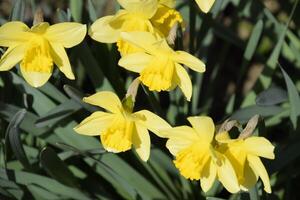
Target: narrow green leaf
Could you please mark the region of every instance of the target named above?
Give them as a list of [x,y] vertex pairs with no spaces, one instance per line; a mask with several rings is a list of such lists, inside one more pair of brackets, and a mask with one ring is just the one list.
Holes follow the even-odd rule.
[[48,147],[46,147],[41,151],[40,156],[40,162],[43,167],[47,172],[52,177],[63,184],[72,187],[79,187],[79,184],[73,174],[69,169],[67,165],[60,159],[52,148]]
[[26,1],[22,0],[15,0],[13,4],[12,13],[11,11],[10,21],[22,21],[24,20],[25,12]]
[[88,0],[88,11],[90,20],[93,22],[97,20],[97,16],[95,8],[93,4],[92,0]]
[[250,61],[254,54],[258,44],[260,38],[262,33],[263,27],[263,21],[261,20],[259,20],[256,24],[252,32],[249,40],[248,41],[245,52],[244,53],[244,58],[249,61]]
[[274,86],[271,87],[264,91],[259,94],[258,95],[256,98],[256,104],[259,106],[268,106],[275,105],[281,103],[282,103],[288,100],[288,95],[286,91],[278,87]]
[[81,22],[82,16],[83,4],[83,0],[70,0],[70,8],[73,19],[77,22]]
[[292,122],[294,129],[296,129],[298,121],[298,117],[300,116],[300,99],[298,91],[296,87],[293,82],[289,76],[281,66],[280,67],[280,68],[284,77],[286,84],[288,92],[288,95],[290,103],[290,118]]
[[9,141],[11,148],[17,158],[22,164],[25,168],[29,169],[32,167],[31,166],[26,155],[20,138],[20,134],[19,127],[26,114],[26,110],[24,109],[22,109],[14,115],[8,126],[6,133],[6,149],[8,146],[7,141]]

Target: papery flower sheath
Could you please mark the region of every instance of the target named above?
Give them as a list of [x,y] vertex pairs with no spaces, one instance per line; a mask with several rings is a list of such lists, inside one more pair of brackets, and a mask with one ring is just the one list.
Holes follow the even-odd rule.
[[85,102],[100,107],[106,110],[108,112],[97,111],[85,119],[76,127],[74,129],[77,133],[85,135],[94,136],[100,135],[101,141],[104,148],[108,151],[116,153],[123,152],[130,150],[133,146],[140,157],[144,161],[148,160],[150,153],[150,137],[148,131],[149,130],[159,136],[164,137],[160,134],[160,130],[171,128],[170,125],[160,117],[149,111],[143,110],[136,112],[132,112],[132,108],[128,107],[126,102],[131,100],[127,98],[125,102],[121,102],[117,96],[113,93],[104,91],[105,92],[99,92],[82,100]]
[[119,4],[123,7],[115,15],[111,15],[103,17],[95,21],[92,25],[89,31],[89,35],[95,40],[99,42],[108,43],[113,43],[117,42],[118,49],[122,55],[126,55],[126,54],[139,51],[139,49],[131,45],[124,41],[120,37],[120,33],[123,32],[142,31],[149,32],[160,35],[162,37],[167,37],[170,31],[175,24],[184,22],[179,12],[170,7],[174,2],[169,0],[165,1],[151,0],[118,0]]
[[8,71],[17,64],[20,63],[20,70],[25,80],[33,87],[39,87],[45,84],[52,75],[54,64],[56,64],[60,71],[64,73],[67,78],[71,79],[75,79],[68,57],[64,48],[70,48],[80,43],[84,38],[86,34],[86,25],[71,22],[61,23],[50,26],[47,22],[42,22],[30,28],[22,22],[15,21],[9,22],[0,27],[0,46],[9,47],[2,56],[0,62],[0,71]]
[[157,37],[150,33],[142,32],[131,32],[129,33],[121,33],[122,39],[144,51],[142,52],[133,53],[122,57],[119,62],[119,65],[130,71],[139,73],[139,80],[152,91],[169,91],[179,86],[182,91],[188,100],[190,100],[192,95],[192,84],[189,76],[187,72],[181,64],[183,64],[195,71],[201,73],[205,71],[205,64],[197,58],[183,51],[175,51],[171,48],[169,46],[164,38]]
[[196,0],[196,2],[201,10],[205,13],[208,13],[213,5],[215,1],[216,0]]
[[211,118],[207,117],[189,117],[188,120],[191,123],[192,127],[186,126],[180,126],[162,132],[169,138],[166,145],[171,154],[175,156],[174,164],[179,170],[181,175],[190,180],[200,180],[201,186],[204,192],[207,192],[212,186],[215,180],[218,179],[230,193],[235,193],[240,191],[236,175],[232,166],[228,159],[214,148],[214,137],[215,127]]
[[264,185],[264,190],[269,193],[271,193],[271,188],[268,174],[260,158],[263,157],[269,159],[275,159],[274,151],[274,147],[267,139],[263,137],[259,137],[255,136],[244,138],[231,139],[228,132],[223,132],[218,134],[217,134],[216,138],[219,143],[221,143],[220,149],[226,156],[229,159],[233,166],[237,175],[241,190],[246,190],[246,191],[254,186],[258,179],[260,177]]

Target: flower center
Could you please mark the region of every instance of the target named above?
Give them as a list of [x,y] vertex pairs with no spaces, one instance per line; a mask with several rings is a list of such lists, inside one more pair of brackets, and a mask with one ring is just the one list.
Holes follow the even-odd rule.
[[202,177],[201,172],[204,170],[202,170],[207,162],[210,158],[209,149],[208,145],[201,142],[196,142],[198,143],[193,144],[187,148],[186,148],[182,150],[176,155],[176,159],[174,161],[175,166],[179,169],[180,172],[185,178],[193,180],[198,180]]
[[30,72],[42,72],[51,73],[53,69],[53,61],[50,52],[50,45],[49,43],[44,37],[36,35],[30,40],[26,50],[25,53],[24,58],[21,63],[21,64],[25,71]]
[[103,145],[108,151],[117,152],[123,152],[128,150],[131,149],[132,141],[132,136],[134,129],[134,122],[125,119],[124,116],[120,115],[115,118],[111,124],[101,135],[101,140]]
[[169,57],[165,57],[161,56],[162,57],[157,57],[151,61],[147,67],[140,73],[140,77],[139,77],[141,81],[144,85],[148,86],[151,91],[156,91],[160,92],[161,90],[165,91],[170,89],[172,85],[173,75],[174,77],[174,71],[175,67],[173,62]]

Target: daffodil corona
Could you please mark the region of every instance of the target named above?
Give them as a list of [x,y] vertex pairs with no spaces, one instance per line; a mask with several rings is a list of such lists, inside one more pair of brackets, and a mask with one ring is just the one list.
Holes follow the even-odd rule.
[[0,27],[0,46],[8,47],[7,51],[2,55],[0,62],[0,71],[7,71],[20,62],[20,67],[22,75],[27,82],[34,87],[39,87],[45,84],[52,74],[54,63],[58,66],[59,70],[63,72],[68,79],[75,79],[68,57],[64,48],[70,48],[80,43],[86,35],[86,26],[78,23],[74,23],[70,22],[66,23],[61,23],[50,26],[47,22],[42,22],[32,27],[31,29],[23,23],[18,21],[13,22],[9,22]]
[[150,111],[144,110],[132,113],[131,96],[127,98],[122,103],[114,93],[110,92],[99,92],[91,96],[83,99],[84,102],[104,108],[107,112],[99,111],[95,112],[80,123],[74,130],[80,134],[92,136],[100,135],[101,141],[104,148],[108,151],[116,153],[130,150],[133,145],[140,158],[144,161],[148,160],[150,153],[150,137],[148,131],[149,130],[161,137],[160,130],[170,128],[170,125],[162,119]]
[[233,168],[228,159],[214,148],[214,137],[215,127],[211,118],[207,117],[189,117],[188,120],[192,125],[192,127],[186,126],[181,126],[168,130],[163,131],[167,138],[169,138],[166,145],[169,150],[175,157],[174,163],[184,177],[191,180],[200,180],[203,191],[207,192],[212,186],[215,180],[218,179],[228,191],[235,193],[239,191],[239,187],[237,178]]
[[183,51],[175,51],[171,49],[164,38],[157,37],[151,33],[143,32],[132,32],[128,33],[120,33],[123,40],[133,45],[142,50],[142,52],[133,53],[122,57],[119,62],[119,65],[130,71],[132,71],[140,74],[139,78],[143,84],[147,86],[152,91],[168,91],[173,89],[177,86],[179,86],[188,100],[190,100],[192,95],[192,84],[189,76],[187,72],[181,64],[183,64],[195,71],[201,73],[205,71],[205,64],[197,58]]
[[118,49],[122,55],[126,55],[126,54],[139,51],[139,49],[129,44],[120,38],[120,33],[123,32],[141,31],[150,32],[154,34],[157,34],[163,37],[167,37],[171,29],[175,24],[184,22],[179,12],[168,6],[174,5],[174,1],[166,0],[159,1],[157,0],[118,0],[119,4],[123,7],[114,15],[106,16],[99,19],[93,23],[89,31],[89,34],[94,40],[105,43],[113,43],[117,42]]
[[233,166],[237,175],[239,183],[241,189],[246,191],[254,186],[258,179],[260,177],[264,185],[264,190],[269,193],[271,193],[271,188],[268,174],[260,158],[258,157],[263,157],[269,159],[274,159],[274,147],[266,138],[254,136],[245,138],[240,137],[236,139],[231,139],[228,132],[223,132],[216,135],[216,139],[221,143],[219,150],[229,159]]

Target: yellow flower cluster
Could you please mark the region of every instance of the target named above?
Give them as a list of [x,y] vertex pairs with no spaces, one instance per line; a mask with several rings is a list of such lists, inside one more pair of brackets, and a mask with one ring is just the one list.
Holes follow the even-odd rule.
[[[172,128],[166,121],[150,111],[144,110],[133,112],[136,91],[140,82],[152,91],[169,91],[175,89],[178,85],[189,102],[192,95],[192,84],[189,76],[183,65],[194,71],[201,73],[205,72],[205,64],[199,59],[184,51],[174,51],[170,46],[173,41],[175,32],[178,26],[184,26],[183,19],[179,12],[174,9],[175,0],[117,0],[122,8],[114,15],[102,17],[93,23],[89,30],[89,34],[94,40],[105,43],[116,43],[122,57],[119,61],[120,66],[139,75],[122,102],[114,93],[106,91],[99,92],[83,99],[84,102],[97,106],[105,110],[94,112],[73,129],[80,134],[91,136],[100,136],[103,147],[108,151],[116,153],[127,151],[133,147],[141,159],[146,162],[149,158],[151,145],[149,131],[162,138],[168,138],[166,146],[175,158],[174,163],[184,177],[193,180],[200,180],[203,191],[208,191],[217,178],[229,192],[235,193],[241,190],[248,190],[261,178],[266,192],[271,192],[268,174],[259,157],[274,159],[274,147],[268,140],[262,137],[251,137],[243,132],[237,139],[231,139],[227,129],[220,128],[217,133],[214,123],[210,117],[187,117],[192,126],[181,126]],[[0,61],[0,71],[7,71],[20,62],[20,70],[25,80],[34,87],[39,87],[45,84],[51,76],[55,64],[68,79],[75,79],[65,48],[70,48],[80,43],[84,38],[87,32],[86,25],[71,22],[55,24],[51,26],[46,22],[39,22],[30,28],[22,22],[15,21],[7,23],[0,27],[0,46],[8,47]],[[212,6],[215,0],[195,0],[201,10],[206,13]]]

